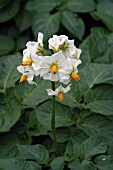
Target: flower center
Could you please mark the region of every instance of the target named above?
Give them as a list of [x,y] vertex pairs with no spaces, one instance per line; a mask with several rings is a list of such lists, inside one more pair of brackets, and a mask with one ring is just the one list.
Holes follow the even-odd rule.
[[55,64],[53,64],[50,69],[51,69],[51,72],[55,74],[57,73],[58,69],[57,65]]
[[26,61],[22,62],[23,67],[24,66],[31,65],[33,61],[32,60],[31,58],[28,58]]
[[61,92],[59,92],[58,95],[59,100],[62,101],[63,101],[64,97],[63,93]]
[[27,78],[27,76],[26,75],[22,75],[19,82],[21,83],[25,81]]
[[71,77],[75,80],[80,80],[80,78],[78,74],[73,71],[71,74]]

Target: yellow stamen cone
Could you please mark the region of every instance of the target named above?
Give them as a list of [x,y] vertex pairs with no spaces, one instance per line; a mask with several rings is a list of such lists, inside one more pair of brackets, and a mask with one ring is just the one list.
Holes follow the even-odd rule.
[[53,64],[51,67],[51,72],[55,74],[56,74],[58,70],[57,65]]
[[73,73],[72,71],[71,76],[74,80],[80,80],[80,78],[78,74],[74,72]]
[[24,66],[31,65],[32,63],[32,59],[30,58],[28,59],[21,64]]
[[27,76],[26,75],[22,75],[19,82],[21,83],[25,81],[27,78]]
[[64,97],[63,93],[61,92],[59,92],[58,95],[59,100],[62,101],[63,101]]

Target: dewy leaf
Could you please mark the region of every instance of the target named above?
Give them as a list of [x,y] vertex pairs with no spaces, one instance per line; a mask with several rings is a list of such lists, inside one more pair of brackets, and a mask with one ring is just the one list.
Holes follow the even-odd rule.
[[84,33],[84,30],[85,28],[83,20],[76,14],[68,11],[63,11],[62,14],[62,20],[61,21],[63,25],[68,31],[81,40]]
[[42,13],[51,11],[52,10],[58,5],[59,5],[59,1],[57,0],[42,0],[44,1],[37,0],[31,1],[33,0],[29,0],[27,4],[26,5],[26,9],[30,11],[37,11],[38,13]]
[[23,106],[24,107],[36,107],[38,104],[43,102],[49,99],[50,98],[47,94],[46,89],[50,87],[49,81],[44,81],[43,79],[39,78],[37,78],[37,86],[35,85],[29,85],[28,82],[25,82],[21,84],[20,83],[16,86],[14,90],[16,98],[18,99]]
[[35,145],[17,145],[20,155],[21,158],[26,159],[35,160],[40,164],[47,164],[49,160],[49,154],[45,147],[42,145],[39,144]]
[[3,8],[0,12],[0,23],[7,21],[13,18],[17,13],[19,9],[19,3],[16,1],[12,1],[12,2]]
[[0,56],[5,55],[11,52],[12,50],[13,52],[14,46],[14,40],[10,37],[4,35],[0,35]]
[[86,93],[85,98],[85,102],[87,103],[86,108],[87,108],[94,112],[99,113],[106,115],[113,115],[113,86],[111,85],[101,85],[96,87],[92,89],[91,89]]
[[32,24],[32,29],[35,36],[37,37],[37,33],[40,32],[42,32],[44,35],[44,39],[46,40],[52,36],[54,34],[58,32],[60,24],[60,13],[58,12],[56,13],[51,15],[48,13],[39,14],[39,15],[36,14],[33,19]]
[[[57,129],[57,127],[70,126],[75,123],[72,118],[72,114],[71,109],[67,106],[57,103],[56,104],[56,123],[55,125]],[[36,112],[38,121],[43,125],[46,129],[51,130],[51,109],[52,105],[51,101],[49,101],[45,103],[36,108]]]
[[31,161],[27,161],[20,159],[16,158],[13,158],[9,159],[0,159],[0,168],[3,168],[5,170],[41,170],[41,167],[36,163]]
[[95,136],[90,137],[80,145],[79,150],[79,155],[82,159],[91,160],[93,155],[105,153],[107,149],[106,138],[102,136],[97,135]]
[[81,78],[81,80],[79,81],[82,92],[85,93],[91,88],[95,86],[94,85],[100,84],[103,83],[109,83],[110,80],[110,83],[113,83],[113,65],[111,64],[89,64],[91,65],[87,65],[79,71],[79,74]]
[[86,1],[82,0],[77,1],[79,0],[67,0],[63,6],[61,7],[65,10],[70,10],[74,12],[79,12],[83,13],[93,11],[95,7],[95,4],[93,0],[84,0]]
[[113,9],[113,3],[111,2],[103,2],[103,1],[97,4],[97,11],[93,13],[108,27],[109,30],[113,31],[113,22],[112,24],[113,16],[113,11],[112,13]]
[[113,168],[113,155],[103,155],[99,156],[95,159],[96,167],[100,170],[109,170],[107,169],[112,170]]
[[15,82],[19,79],[19,74],[17,70],[17,66],[20,64],[21,58],[21,56],[18,52],[17,54],[5,56],[0,58],[0,88],[2,92],[3,90],[3,94],[5,92],[6,88],[13,87],[15,86]]

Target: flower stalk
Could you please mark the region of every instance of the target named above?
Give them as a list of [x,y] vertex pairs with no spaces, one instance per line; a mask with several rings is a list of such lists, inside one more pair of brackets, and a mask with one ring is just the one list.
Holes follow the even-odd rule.
[[[51,126],[52,136],[54,144],[56,155],[59,155],[59,149],[56,137],[56,133],[55,122],[55,95],[53,95],[52,98],[52,113],[51,122]],[[55,90],[55,82],[52,82],[51,80],[52,86],[52,90],[56,91]]]

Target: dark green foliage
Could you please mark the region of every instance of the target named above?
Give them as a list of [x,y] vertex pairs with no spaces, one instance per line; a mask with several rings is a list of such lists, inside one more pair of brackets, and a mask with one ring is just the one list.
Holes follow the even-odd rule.
[[[72,170],[113,170],[113,11],[113,0],[14,0],[0,0],[0,170],[63,170],[67,169]],[[56,123],[57,139],[60,149],[60,155],[56,157],[52,140],[51,129],[51,98],[46,94],[46,89],[51,87],[50,81],[45,81],[40,78],[36,78],[37,86],[33,85],[30,85],[26,82],[22,84],[19,83],[19,78],[21,75],[17,70],[17,66],[21,64],[22,56],[22,50],[26,48],[25,46],[27,41],[32,41],[37,39],[37,35],[39,31],[44,33],[45,48],[47,48],[47,41],[53,34],[66,35],[71,39],[75,39],[75,45],[83,50],[81,57],[82,63],[79,68],[80,81],[76,82],[72,81],[72,90],[64,96],[64,101],[60,102],[56,98]]]

